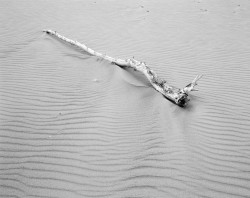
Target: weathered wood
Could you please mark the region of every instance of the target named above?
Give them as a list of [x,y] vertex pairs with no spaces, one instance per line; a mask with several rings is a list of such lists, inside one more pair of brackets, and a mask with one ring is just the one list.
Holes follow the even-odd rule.
[[198,75],[192,82],[182,89],[177,88],[169,85],[166,81],[159,78],[156,73],[152,70],[143,62],[138,61],[134,59],[127,59],[125,60],[113,58],[95,51],[89,48],[85,45],[67,38],[59,34],[55,31],[49,30],[45,30],[43,31],[62,40],[85,51],[91,55],[95,56],[100,57],[113,63],[121,67],[129,67],[144,74],[149,81],[155,89],[168,99],[179,106],[183,107],[187,105],[188,101],[190,100],[188,96],[189,92],[194,91],[195,91],[194,87],[197,85],[197,81],[202,77],[202,75]]

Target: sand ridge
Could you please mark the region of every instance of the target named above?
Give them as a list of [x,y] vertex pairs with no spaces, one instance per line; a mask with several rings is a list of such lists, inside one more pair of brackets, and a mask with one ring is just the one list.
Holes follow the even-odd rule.
[[[183,1],[179,4],[174,1],[100,1],[55,1],[51,2],[43,1],[2,1],[0,8],[0,22],[4,25],[0,27],[0,164],[0,197],[158,197],[248,197],[250,193],[249,179],[250,103],[248,91],[250,54],[249,41],[249,3],[245,1]],[[40,31],[47,28],[54,29],[103,53],[125,59],[134,57],[139,60],[146,61],[159,75],[178,87],[182,87],[199,72],[205,75],[199,84],[199,92],[194,93],[189,107],[185,109],[180,108],[165,99],[151,87],[143,77],[113,65],[104,60],[90,56],[51,37]]]

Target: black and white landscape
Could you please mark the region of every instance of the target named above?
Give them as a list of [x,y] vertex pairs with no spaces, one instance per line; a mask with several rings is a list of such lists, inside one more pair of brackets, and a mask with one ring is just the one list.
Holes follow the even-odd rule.
[[[237,198],[250,197],[250,6],[250,2],[246,0],[161,0],[157,1],[143,0],[55,0],[51,1],[43,0],[0,0],[0,7],[0,198],[80,198],[84,197],[129,198],[187,198]],[[131,70],[120,68],[101,58],[91,56],[41,31],[45,29],[55,30],[70,38],[76,40],[104,54],[123,59],[132,58],[146,62],[160,77],[176,87],[183,87],[198,74],[204,74],[199,82],[198,91],[191,94],[191,100],[186,108],[182,108],[165,99],[160,93],[156,92],[145,78]]]

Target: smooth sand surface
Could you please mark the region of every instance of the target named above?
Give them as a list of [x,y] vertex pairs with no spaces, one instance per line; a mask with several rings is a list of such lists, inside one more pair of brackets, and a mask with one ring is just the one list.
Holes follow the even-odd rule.
[[[0,153],[0,197],[31,198],[60,198],[105,197],[111,198],[128,197],[158,198],[175,197],[207,197],[211,198],[250,197],[250,1],[230,0],[142,1],[87,0],[23,1],[5,0],[0,2]],[[98,58],[89,56],[74,48],[42,32],[43,29],[53,29],[67,37],[83,43],[95,50],[119,58],[133,58],[146,62],[160,76],[176,87],[184,87],[198,74],[204,74],[199,86],[199,92],[194,92],[189,106],[184,109],[174,105],[153,89],[143,77],[131,71],[127,71]]]

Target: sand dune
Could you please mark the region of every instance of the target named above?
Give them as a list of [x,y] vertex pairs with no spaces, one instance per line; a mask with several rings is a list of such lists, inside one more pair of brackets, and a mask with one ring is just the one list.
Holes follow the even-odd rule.
[[[177,3],[176,1],[91,1],[1,1],[0,12],[0,42],[0,193],[0,197],[143,197],[250,197],[250,95],[248,90],[250,74],[249,1],[185,1]],[[153,89],[144,77],[129,70],[124,70],[96,57],[92,57],[49,36],[40,31],[47,28],[56,29],[65,36],[84,43],[96,50],[114,57],[127,58],[134,56],[139,60],[145,61],[161,76],[177,87],[183,87],[197,74],[205,74],[199,85],[200,91],[193,93],[191,104],[184,109],[174,105]]]

